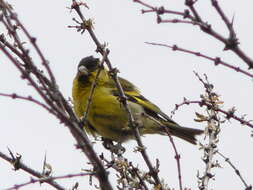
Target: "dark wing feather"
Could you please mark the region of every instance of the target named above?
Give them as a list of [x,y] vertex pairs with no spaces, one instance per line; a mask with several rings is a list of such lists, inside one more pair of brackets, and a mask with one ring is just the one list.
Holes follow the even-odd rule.
[[[119,80],[121,84],[126,96],[127,96],[128,100],[129,101],[133,102],[142,106],[147,114],[157,119],[173,123],[173,124],[177,124],[177,123],[170,119],[166,114],[161,111],[159,107],[152,103],[142,95],[140,93],[137,87],[135,86],[130,82],[125,79],[119,77]],[[118,91],[115,87],[115,84],[114,87],[112,90],[112,94],[115,96],[119,96],[119,92]]]

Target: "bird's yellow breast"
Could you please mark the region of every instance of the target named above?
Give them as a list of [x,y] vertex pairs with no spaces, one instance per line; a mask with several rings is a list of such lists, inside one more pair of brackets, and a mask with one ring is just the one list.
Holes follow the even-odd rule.
[[[102,136],[116,141],[120,141],[127,138],[127,134],[123,133],[129,133],[128,118],[125,110],[123,106],[119,102],[119,101],[116,97],[112,95],[109,88],[98,85],[95,89],[92,97],[87,118],[89,122],[95,129],[98,134]],[[83,117],[88,103],[88,96],[89,98],[91,87],[84,87],[80,86],[76,78],[73,83],[72,95],[74,104],[74,110],[79,118]],[[90,132],[88,128],[86,126],[87,132]]]

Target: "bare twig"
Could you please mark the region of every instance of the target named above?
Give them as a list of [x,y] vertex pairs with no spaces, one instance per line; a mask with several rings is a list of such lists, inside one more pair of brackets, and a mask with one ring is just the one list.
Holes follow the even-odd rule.
[[233,19],[231,23],[219,5],[218,1],[216,0],[211,0],[211,2],[213,6],[217,12],[220,16],[221,18],[224,22],[227,28],[230,33],[230,38],[233,40],[237,41],[236,35],[233,25]]
[[158,14],[156,15],[169,14],[181,16],[184,18],[189,18],[193,20],[193,17],[188,10],[185,10],[184,12],[169,10],[164,7],[165,6],[155,7],[143,2],[144,1],[138,0],[133,0],[133,2],[138,3],[142,5],[147,8],[149,9],[147,10],[143,10],[143,9],[141,10],[142,14],[149,13],[153,13],[151,12]]
[[[100,185],[103,190],[112,190],[112,187],[108,179],[108,174],[105,169],[102,163],[93,149],[92,145],[88,138],[86,134],[82,129],[83,125],[75,115],[71,107],[58,89],[54,82],[53,78],[50,80],[40,72],[39,73],[37,67],[29,56],[28,53],[29,51],[23,47],[23,44],[20,39],[16,31],[16,26],[12,24],[12,20],[17,22],[17,15],[12,12],[12,10],[2,7],[3,14],[0,20],[13,38],[14,42],[17,46],[20,51],[15,51],[15,47],[6,46],[2,41],[0,44],[0,48],[7,57],[16,67],[22,75],[22,79],[26,79],[29,83],[42,98],[47,106],[55,112],[58,119],[67,126],[74,137],[77,143],[77,147],[81,149],[91,162],[94,167],[95,176],[99,179]],[[47,68],[48,64],[46,62],[42,52],[38,49],[35,38],[31,37],[31,36],[22,24],[23,29],[22,30],[28,37],[30,41],[33,45],[42,60],[42,64]],[[22,65],[14,56],[21,57]],[[48,72],[50,76],[51,69],[49,69]],[[4,0],[0,2],[4,4]],[[34,73],[34,77],[30,75]]]
[[176,159],[178,172],[178,176],[179,186],[180,190],[183,190],[182,179],[181,170],[180,159],[180,157],[181,159],[180,154],[179,155],[174,141],[172,136],[170,132],[167,128],[165,128],[166,132],[168,135],[170,141],[172,145],[173,149],[175,153],[175,157],[174,158]]
[[[246,121],[246,120],[240,117],[235,115],[234,113],[235,111],[233,109],[226,111],[220,108],[214,108],[215,111],[222,113],[226,116],[227,119],[233,118],[234,119],[241,123],[243,125],[245,125],[251,128],[253,128],[253,124],[250,123],[250,121]],[[208,109],[211,105],[210,104],[201,100],[191,100],[193,101],[185,99],[184,100],[182,103],[178,104],[176,104],[174,110],[172,112],[174,115],[174,112],[180,108],[180,107],[184,105],[197,104],[202,107],[202,106],[206,106]]]
[[67,179],[75,177],[90,176],[94,175],[96,174],[91,172],[89,173],[85,173],[81,172],[83,173],[71,174],[70,174],[59,176],[53,176],[40,178],[38,179],[30,178],[30,181],[20,184],[17,184],[12,187],[4,189],[5,190],[16,190],[28,185],[37,183],[41,183],[45,182],[47,183],[49,181],[63,179]]
[[195,74],[199,80],[203,85],[205,89],[206,93],[205,95],[202,95],[202,99],[204,102],[208,102],[211,106],[206,109],[207,115],[208,116],[204,116],[200,114],[196,113],[197,117],[196,121],[203,122],[207,122],[207,126],[205,130],[205,134],[208,135],[208,143],[207,145],[203,145],[204,155],[203,160],[205,163],[205,170],[203,176],[199,177],[198,175],[199,181],[199,189],[202,190],[208,190],[209,180],[213,178],[214,176],[211,172],[211,171],[214,166],[214,162],[213,160],[215,155],[217,151],[218,135],[220,131],[220,119],[218,115],[218,112],[214,108],[219,107],[220,101],[218,96],[213,90],[213,85],[209,83],[207,76],[205,74],[205,82],[195,71]]
[[234,170],[236,174],[237,176],[238,174],[238,176],[243,183],[245,187],[245,190],[252,190],[252,186],[251,185],[247,185],[246,181],[245,181],[240,172],[230,160],[229,158],[225,156],[221,153],[218,151],[217,150],[217,154],[221,156]]
[[[134,0],[134,2],[138,3],[145,7],[149,9],[150,10],[142,10],[142,13],[148,13],[153,12],[157,14],[157,23],[163,23],[167,22],[172,23],[185,23],[190,24],[188,23],[198,26],[205,33],[206,33],[211,36],[223,43],[225,46],[224,50],[230,50],[232,51],[239,57],[248,65],[249,69],[253,69],[253,62],[252,58],[247,55],[244,51],[240,49],[239,45],[239,41],[236,37],[236,34],[233,27],[233,22],[229,22],[229,20],[219,5],[217,0],[211,0],[212,4],[218,13],[221,17],[225,24],[228,29],[229,33],[230,34],[228,38],[225,37],[221,34],[214,30],[212,26],[205,21],[202,20],[201,16],[198,11],[195,7],[195,3],[198,1],[190,0],[185,0],[185,5],[190,9],[183,12],[173,11],[171,11],[167,9],[162,6],[159,7],[161,8],[157,8],[151,5],[140,0]],[[179,19],[167,20],[162,20],[161,15],[165,13],[170,14],[172,14],[177,16],[181,16],[185,19],[189,19],[190,21],[191,22],[185,21],[183,21]]]
[[203,54],[199,52],[197,52],[190,50],[179,47],[177,45],[173,45],[171,46],[166,44],[160,43],[148,42],[144,42],[147,44],[158,46],[166,47],[172,49],[174,51],[178,51],[183,52],[194,55],[200,57],[204,58],[213,62],[215,66],[218,65],[222,65],[233,70],[237,72],[239,72],[243,74],[252,78],[253,78],[253,74],[250,73],[238,67],[236,67],[232,65],[221,60],[222,59],[218,57],[214,58]]
[[121,176],[116,175],[121,179],[119,179],[120,183],[124,183],[124,179],[126,179],[131,186],[132,187],[138,189],[144,190],[148,190],[148,188],[145,182],[147,182],[151,184],[147,176],[151,176],[148,173],[140,171],[140,169],[139,168],[134,166],[133,163],[128,161],[128,159],[122,157],[122,154],[118,159],[114,159],[114,157],[112,161],[107,160],[104,156],[103,154],[99,157],[104,161],[105,161],[108,167],[108,168],[112,168],[116,170],[120,175]]
[[[140,147],[140,151],[150,171],[150,175],[154,178],[156,185],[159,185],[161,188],[161,190],[163,189],[160,180],[158,176],[158,173],[154,168],[146,152],[146,149],[142,143],[139,131],[135,121],[128,104],[127,99],[117,76],[117,69],[113,68],[110,61],[108,57],[106,57],[105,61],[108,67],[111,74],[111,76],[115,83],[117,90],[118,88],[119,94],[119,100],[123,105],[127,113],[128,117],[129,124],[132,128],[138,145]],[[79,16],[82,21],[82,24],[83,30],[87,30],[92,39],[96,45],[97,47],[97,51],[103,55],[104,55],[104,46],[100,43],[95,34],[92,28],[92,23],[88,21],[90,20],[86,20],[82,13],[80,9],[80,3],[79,3],[74,0],[72,0],[72,4],[71,8],[75,10]]]
[[[167,127],[164,127],[165,131],[167,134],[172,145],[173,149],[175,153],[175,157],[174,158],[176,159],[178,172],[178,176],[179,186],[180,190],[183,190],[182,179],[181,171],[180,160],[180,153],[179,155],[174,141],[171,133]],[[147,117],[158,124],[158,125],[163,126],[163,124],[158,120],[154,118],[149,116],[150,115],[144,115]]]
[[55,116],[55,114],[52,109],[51,110],[48,106],[41,102],[35,99],[31,96],[21,96],[15,93],[9,94],[4,93],[0,93],[0,96],[8,97],[14,99],[19,99],[29,101],[34,103],[40,106],[45,109],[50,113],[54,114]]
[[103,65],[108,54],[109,54],[109,50],[107,48],[106,51],[105,50],[101,61],[97,72],[94,80],[91,86],[91,88],[89,96],[87,101],[87,105],[85,110],[84,115],[81,122],[86,123],[87,118],[90,107],[92,100],[93,95],[95,90],[95,86],[96,88],[98,78],[103,67]]
[[[38,178],[42,178],[44,177],[41,172],[36,171],[33,169],[29,167],[19,160],[17,164],[17,162],[16,158],[14,158],[13,153],[11,157],[10,157],[5,154],[1,152],[0,153],[0,157],[5,160],[11,164],[13,164],[15,169],[17,169],[15,168],[21,169],[26,172]],[[65,188],[61,186],[57,183],[53,180],[55,179],[49,179],[43,182],[47,183],[52,186],[59,190],[65,190]],[[16,165],[16,166],[14,165],[15,163]]]
[[50,66],[49,68],[48,62],[44,56],[41,50],[37,44],[36,42],[36,38],[31,36],[27,29],[24,26],[19,19],[16,13],[15,13],[7,7],[8,8],[6,8],[10,15],[11,19],[15,21],[17,26],[18,26],[22,29],[24,33],[27,37],[31,43],[34,47],[34,48],[37,52],[42,61],[42,64],[46,69],[50,77],[51,81],[55,88],[56,88],[56,83],[55,78],[52,72]]

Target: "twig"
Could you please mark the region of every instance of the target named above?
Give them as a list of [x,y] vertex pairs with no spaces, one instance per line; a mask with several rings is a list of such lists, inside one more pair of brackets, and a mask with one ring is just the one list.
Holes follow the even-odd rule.
[[218,114],[218,112],[214,108],[218,107],[220,102],[218,96],[214,91],[213,93],[213,85],[209,83],[207,76],[205,74],[205,81],[195,72],[196,76],[203,85],[205,89],[206,93],[207,94],[202,96],[203,101],[210,103],[210,107],[206,109],[207,115],[208,116],[199,115],[201,114],[196,114],[198,117],[199,122],[207,122],[207,126],[205,130],[205,134],[208,135],[208,143],[207,145],[203,145],[204,155],[203,160],[205,163],[205,169],[204,173],[202,177],[199,177],[199,189],[202,190],[208,190],[209,180],[213,178],[215,176],[211,173],[211,169],[214,167],[213,160],[213,159],[217,151],[218,135],[220,131],[220,120]]
[[202,22],[203,24],[203,22],[199,14],[195,8],[194,5],[197,1],[191,0],[185,0],[185,5],[189,7],[189,8],[192,12],[192,13],[194,16],[194,20],[199,21],[197,22]]
[[26,96],[28,97],[22,96],[21,96],[15,93],[9,94],[4,93],[0,93],[0,96],[8,97],[13,99],[17,99],[26,100],[34,103],[40,106],[45,109],[50,113],[54,114],[55,115],[54,111],[48,107],[48,106],[41,102],[35,99],[31,96]]
[[180,190],[183,190],[182,179],[181,170],[180,159],[180,157],[181,159],[180,154],[179,155],[174,141],[172,136],[170,132],[167,128],[165,128],[166,132],[168,135],[170,141],[172,145],[173,149],[175,153],[175,157],[177,164],[178,174],[179,186]]
[[[205,21],[203,21],[200,15],[194,5],[198,1],[192,0],[185,0],[185,5],[190,9],[183,12],[173,11],[167,11],[168,14],[172,14],[181,16],[185,19],[188,19],[192,21],[192,25],[193,23],[197,23],[193,25],[199,26],[199,27],[203,32],[208,34],[209,35],[222,42],[225,46],[224,50],[230,50],[232,51],[239,57],[248,65],[249,69],[253,69],[253,61],[245,52],[240,49],[239,45],[239,41],[236,37],[235,32],[233,28],[232,22],[231,24],[227,18],[227,17],[218,4],[219,3],[215,0],[211,0],[212,4],[226,25],[229,31],[230,36],[227,38],[213,29],[213,27]],[[157,23],[161,23],[166,21],[161,18],[160,15],[166,12],[167,9],[162,6],[159,9],[142,1],[138,0],[134,0],[134,2],[136,2],[150,9],[151,10],[142,10],[142,14],[143,13],[155,12],[157,15]],[[179,22],[184,23],[183,21],[178,20],[178,22],[176,22],[170,22],[174,20],[168,20],[168,22],[173,23],[177,23]],[[190,22],[184,22],[188,24]]]
[[16,22],[17,26],[18,26],[22,29],[24,33],[27,37],[37,52],[39,56],[42,61],[42,64],[46,69],[48,73],[52,83],[55,89],[56,87],[56,81],[51,69],[49,66],[48,62],[45,58],[41,50],[37,44],[36,42],[36,38],[31,36],[27,29],[24,26],[18,18],[16,13],[13,13],[7,6],[7,9],[10,14],[11,19],[12,19]]
[[197,22],[191,21],[189,21],[177,19],[163,19],[160,17],[158,17],[157,20],[158,23],[178,23],[189,24],[196,25],[200,25],[202,24]]
[[164,6],[156,7],[153,6],[143,2],[144,1],[138,0],[133,0],[133,2],[140,4],[149,9],[147,10],[143,10],[143,9],[141,10],[142,14],[148,13],[152,13],[153,12],[157,14],[158,17],[158,15],[167,14],[178,15],[183,17],[184,18],[188,18],[193,19],[193,17],[188,10],[186,10],[183,12],[171,10],[166,9]]
[[217,150],[217,154],[221,156],[223,159],[224,157],[224,159],[234,170],[236,174],[237,176],[238,174],[238,176],[243,183],[245,187],[245,190],[252,190],[252,186],[251,185],[247,185],[246,181],[245,181],[241,175],[241,174],[240,172],[230,160],[229,158],[228,158],[218,151]]
[[[21,169],[26,172],[38,178],[42,178],[44,177],[40,172],[36,171],[33,169],[29,167],[23,163],[19,160],[18,162],[18,166],[13,166],[16,168]],[[0,157],[5,160],[11,164],[14,164],[16,162],[17,165],[16,158],[12,158],[13,156],[12,154],[12,157],[10,157],[5,154],[1,152],[0,153]],[[61,186],[56,182],[55,183],[54,179],[49,179],[44,182],[47,183],[52,186],[59,190],[65,190],[65,188]]]
[[[253,128],[253,124],[250,123],[250,121],[247,121],[235,115],[233,110],[226,111],[220,108],[214,108],[215,111],[222,113],[226,116],[227,119],[233,118],[234,119],[241,123],[243,125],[245,125],[251,128]],[[172,113],[179,109],[180,107],[184,105],[197,104],[202,107],[203,105],[207,107],[208,108],[210,108],[211,105],[208,103],[204,101],[200,100],[187,100],[185,99],[182,103],[178,104],[176,104],[174,110],[173,109]]]
[[4,34],[1,34],[0,37],[0,42],[4,44],[3,45],[7,47],[13,52],[15,52],[13,53],[19,57],[19,58],[23,60],[23,54],[17,50],[17,49],[13,47],[13,45],[8,42],[5,38]]
[[183,52],[194,55],[200,57],[204,58],[213,62],[215,66],[220,65],[222,65],[233,70],[237,72],[239,72],[243,74],[252,78],[253,78],[253,74],[250,73],[238,67],[236,67],[232,65],[221,60],[222,59],[218,57],[214,58],[203,54],[199,52],[197,52],[190,50],[179,47],[176,45],[171,46],[166,44],[161,43],[145,42],[146,44],[165,47],[172,49],[174,51],[178,51]]
[[133,0],[133,2],[138,3],[152,10],[155,10],[156,8],[148,4],[143,2],[140,0]]
[[[180,190],[183,190],[182,179],[181,171],[180,160],[180,153],[179,155],[174,141],[171,133],[167,127],[164,127],[165,130],[167,134],[172,145],[173,149],[175,153],[175,157],[173,158],[175,158],[177,163],[178,177]],[[158,125],[163,126],[165,125],[163,124],[158,120],[154,118],[149,116],[150,115],[145,114],[146,118],[147,117],[158,124]]]
[[[124,178],[128,180],[128,184],[130,184],[134,186],[134,188],[141,188],[141,190],[148,190],[148,188],[145,182],[146,181],[148,181],[149,182],[146,177],[148,174],[144,172],[141,172],[138,167],[133,166],[132,162],[129,162],[128,159],[122,157],[122,154],[121,157],[118,159],[114,159],[114,157],[112,161],[107,160],[104,156],[103,154],[99,157],[108,164],[108,168],[112,168],[116,170],[121,176],[121,178]],[[137,177],[139,181],[137,183],[136,181],[136,177]],[[122,181],[121,179],[120,181]]]
[[96,87],[99,76],[103,67],[103,65],[108,54],[109,54],[109,50],[107,48],[104,52],[103,56],[98,69],[94,80],[91,86],[91,88],[89,96],[87,101],[87,105],[85,110],[84,115],[81,122],[86,123],[87,118],[90,107],[92,100],[93,95],[95,90],[95,86]]
[[[4,17],[1,17],[0,20],[13,38],[19,49],[22,54],[24,65],[19,63],[14,56],[16,52],[9,48],[7,49],[3,43],[0,43],[0,48],[7,57],[16,67],[22,74],[22,78],[28,81],[30,85],[34,88],[50,108],[55,111],[57,118],[68,127],[70,131],[75,139],[77,143],[77,147],[81,149],[91,162],[93,164],[96,175],[95,175],[98,179],[103,190],[112,190],[112,187],[108,179],[108,174],[93,148],[91,143],[88,138],[85,132],[81,129],[83,126],[74,113],[71,106],[69,104],[58,89],[56,85],[40,72],[39,73],[37,67],[33,63],[31,59],[28,54],[28,50],[24,48],[14,26],[11,21],[12,18],[7,14],[7,11],[4,7],[3,9],[1,9],[4,13]],[[37,83],[37,78],[42,84],[42,88]],[[33,73],[35,77],[31,77],[30,73]],[[33,41],[32,36],[30,41]],[[8,10],[10,12],[12,10]],[[8,51],[11,50],[11,52]]]
[[45,182],[47,183],[49,181],[61,179],[67,179],[75,177],[89,176],[94,175],[96,174],[91,172],[89,173],[84,173],[70,174],[59,176],[55,176],[45,177],[38,179],[31,178],[30,181],[20,184],[17,184],[12,187],[5,189],[3,190],[16,190],[21,188],[22,187],[32,184],[37,183],[41,183]]
[[[55,93],[54,91],[52,95],[52,91],[51,87],[53,86],[51,82],[40,72],[39,73],[37,68],[34,64],[28,53],[29,53],[29,51],[23,47],[23,44],[20,39],[16,31],[16,26],[13,25],[10,19],[10,17],[7,13],[5,9],[4,8],[5,16],[1,20],[8,32],[13,38],[15,43],[16,43],[22,54],[21,55],[21,59],[24,63],[24,65],[20,64],[18,60],[7,50],[5,45],[1,44],[0,43],[0,48],[3,52],[6,55],[22,74],[22,79],[27,79],[28,81],[45,101],[48,104],[56,109],[57,109],[55,105],[54,104],[53,105],[51,100],[54,100],[56,96],[55,97]],[[44,93],[40,86],[34,81],[30,75],[30,73],[32,73],[36,76],[40,83],[43,87],[42,88],[47,92],[45,93]],[[14,51],[15,47],[11,48],[7,46],[14,54],[14,55],[18,55],[20,58],[20,55],[15,53],[18,51]],[[10,8],[8,11],[11,12]],[[49,86],[49,88],[46,87]]]
[[233,22],[230,22],[229,20],[219,5],[218,1],[216,0],[211,0],[212,5],[218,13],[224,22],[227,28],[230,33],[230,37],[231,39],[236,41],[237,40],[235,30],[234,32]]
[[[127,113],[128,117],[129,124],[132,128],[138,145],[140,147],[140,151],[150,171],[150,175],[154,178],[156,185],[157,185],[161,186],[161,190],[163,189],[160,180],[158,176],[158,172],[156,171],[155,170],[146,152],[146,149],[142,143],[139,131],[135,121],[128,104],[127,99],[117,76],[117,70],[113,68],[110,61],[108,57],[106,57],[105,61],[108,67],[111,74],[111,76],[115,83],[117,89],[118,89],[119,93],[120,101],[123,105]],[[79,16],[82,21],[83,30],[87,30],[97,47],[97,51],[103,55],[105,50],[103,46],[99,41],[96,36],[92,28],[90,22],[88,25],[88,20],[86,20],[82,13],[80,9],[80,4],[78,3],[74,0],[72,0],[72,4],[71,8],[75,10]]]

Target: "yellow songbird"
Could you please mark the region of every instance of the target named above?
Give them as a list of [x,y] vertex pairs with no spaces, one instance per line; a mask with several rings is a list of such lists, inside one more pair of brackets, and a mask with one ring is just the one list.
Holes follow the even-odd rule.
[[[107,139],[118,142],[122,142],[134,138],[133,131],[129,125],[128,115],[123,105],[119,101],[119,93],[106,68],[102,67],[101,71],[96,84],[89,109],[87,119],[87,124],[84,128],[88,133],[97,134]],[[141,135],[148,134],[154,134],[167,135],[166,129],[173,135],[183,139],[193,144],[196,144],[196,140],[195,136],[203,133],[204,130],[182,127],[172,120],[155,105],[141,95],[139,90],[130,82],[125,79],[118,77],[125,93],[131,111],[138,126]],[[72,95],[73,96],[74,110],[79,119],[83,117],[85,112],[92,84],[94,80],[99,67],[100,67],[100,63],[99,59],[90,56],[82,59],[79,63],[76,76],[73,82]]]

